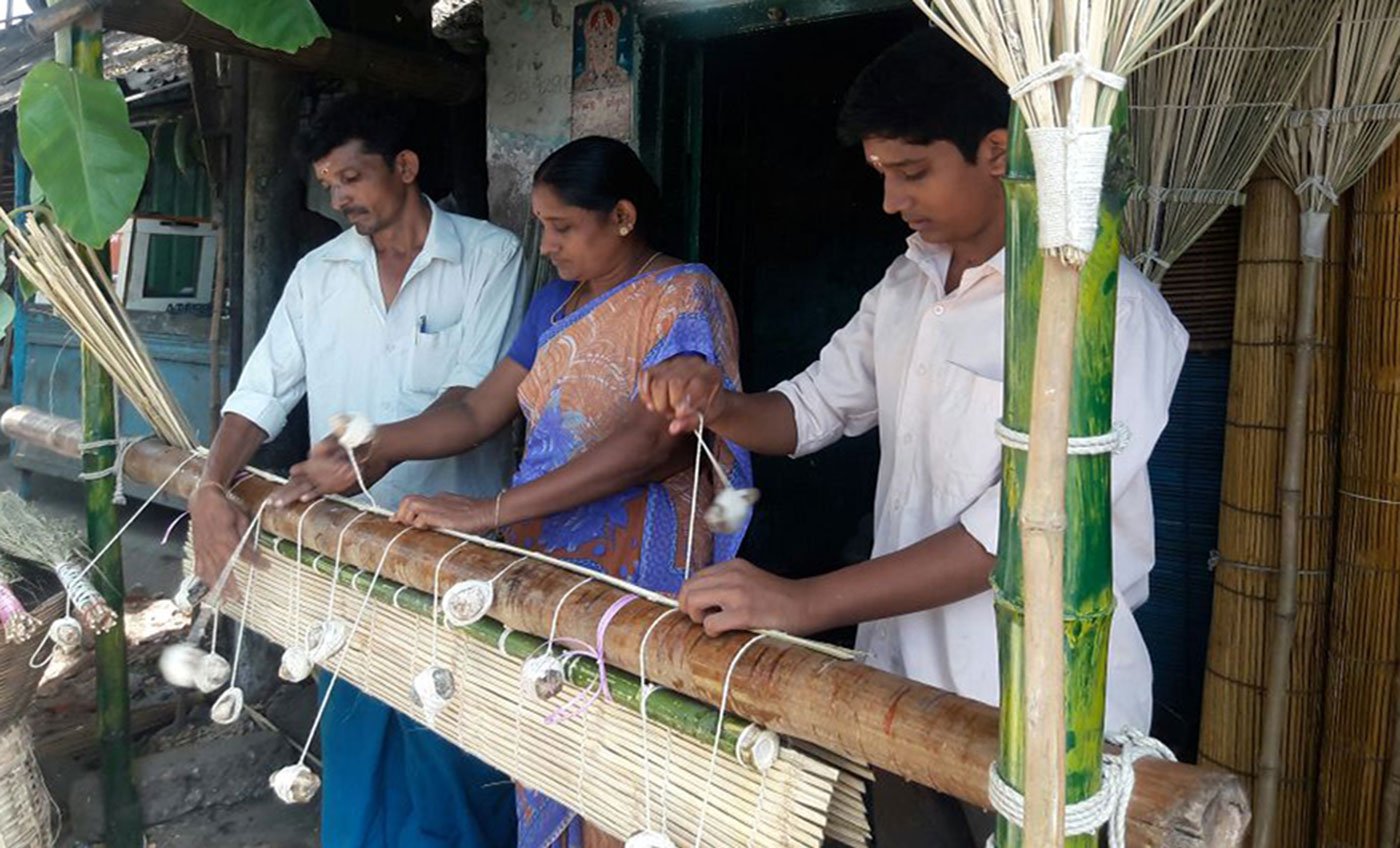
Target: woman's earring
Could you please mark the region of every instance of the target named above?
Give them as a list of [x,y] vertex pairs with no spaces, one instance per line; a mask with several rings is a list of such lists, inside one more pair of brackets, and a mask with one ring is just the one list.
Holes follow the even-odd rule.
[[624,237],[628,236],[631,231],[631,227],[624,225],[619,229],[619,234]]

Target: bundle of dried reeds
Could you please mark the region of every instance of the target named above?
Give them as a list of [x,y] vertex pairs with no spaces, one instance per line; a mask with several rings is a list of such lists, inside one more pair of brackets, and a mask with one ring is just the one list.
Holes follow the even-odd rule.
[[111,281],[94,251],[79,245],[48,220],[44,209],[35,210],[19,225],[1,209],[0,223],[15,266],[28,282],[51,301],[57,314],[70,326],[113,379],[123,394],[147,419],[158,436],[169,444],[189,449],[196,447],[194,432],[177,401],[162,378],[117,297]]
[[[1263,171],[1247,186],[1240,244],[1218,540],[1212,619],[1203,697],[1199,756],[1202,761],[1224,767],[1253,781],[1260,749],[1272,623],[1278,590],[1280,508],[1278,498],[1299,275],[1297,203],[1292,187]],[[1303,480],[1302,533],[1299,554],[1297,628],[1287,690],[1287,711],[1279,757],[1278,811],[1274,818],[1272,844],[1300,848],[1314,845],[1317,780],[1326,676],[1327,622],[1332,562],[1341,402],[1348,217],[1341,205],[1332,217],[1317,301],[1316,338]]]
[[[1340,195],[1360,178],[1400,131],[1400,62],[1395,61],[1400,45],[1400,0],[1343,0],[1333,39],[1301,90],[1296,110],[1290,113],[1267,158],[1271,168],[1293,186],[1301,201],[1300,244],[1303,265],[1294,333],[1295,353],[1290,383],[1280,495],[1280,572],[1256,790],[1256,809],[1260,823],[1256,844],[1266,844],[1273,825],[1291,654],[1295,629],[1303,499],[1302,486],[1311,378],[1313,369],[1316,303],[1329,216]],[[1345,633],[1347,625],[1338,620],[1334,599],[1332,633]],[[1322,827],[1326,830],[1329,815],[1324,802]]]
[[1353,245],[1347,312],[1346,400],[1341,443],[1341,481],[1338,493],[1336,559],[1330,611],[1330,642],[1317,845],[1395,845],[1400,738],[1396,732],[1396,696],[1400,689],[1400,619],[1396,600],[1400,595],[1400,395],[1395,392],[1395,377],[1400,368],[1400,220],[1400,147],[1393,147],[1353,192]]
[[0,629],[6,643],[21,643],[32,637],[39,627],[39,621],[26,610],[22,602],[11,587],[12,583],[21,578],[18,565],[0,555]]
[[1133,77],[1130,94],[1134,165],[1138,184],[1130,195],[1124,221],[1124,248],[1144,273],[1159,283],[1168,268],[1227,207],[1245,202],[1241,189],[1256,169],[1331,30],[1339,0],[1300,3],[1293,0],[1233,0],[1189,43],[1184,44],[1196,22],[1189,16],[1178,21],[1163,39],[1164,46]]
[[115,613],[88,579],[90,561],[78,529],[45,515],[13,492],[0,492],[0,553],[44,567],[53,571],[62,584],[76,615],[88,629],[95,633],[104,633],[116,623]]
[[[645,693],[638,678],[607,666],[610,694],[570,718],[562,708],[598,679],[597,663],[584,657],[564,664],[564,688],[546,701],[522,687],[522,667],[528,658],[541,656],[546,646],[540,638],[508,630],[487,617],[462,628],[447,625],[431,596],[347,566],[337,567],[327,558],[305,549],[299,561],[295,543],[264,535],[261,554],[272,565],[250,582],[245,563],[234,566],[249,596],[224,611],[241,616],[246,602],[247,624],[281,645],[299,644],[307,630],[327,616],[354,622],[367,593],[377,600],[340,653],[324,662],[341,676],[407,714],[423,716],[423,702],[413,697],[415,677],[431,666],[445,669],[456,683],[433,715],[432,729],[520,781],[562,800],[604,831],[623,839],[641,830],[665,832],[678,845],[731,846],[818,846],[826,839],[857,847],[870,841],[861,795],[869,771],[839,758],[784,743],[766,771],[756,768],[772,738],[752,724],[662,688]],[[192,572],[192,557],[187,546],[185,568]]]

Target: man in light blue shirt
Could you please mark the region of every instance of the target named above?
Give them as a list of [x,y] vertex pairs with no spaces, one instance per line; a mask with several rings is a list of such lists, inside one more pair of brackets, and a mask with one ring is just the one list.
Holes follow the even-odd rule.
[[[211,586],[247,527],[248,518],[228,496],[227,486],[263,442],[279,433],[300,397],[307,397],[312,443],[327,435],[332,414],[356,411],[381,424],[412,417],[435,403],[459,402],[499,361],[514,303],[521,256],[517,237],[485,222],[445,212],[424,197],[418,186],[419,159],[408,143],[404,116],[388,104],[350,98],[333,105],[319,122],[310,151],[316,178],[330,192],[332,205],[353,226],[302,259],[291,276],[265,331],[227,402],[200,482],[190,502],[198,574]],[[514,793],[508,779],[402,714],[338,681],[322,722],[323,793],[322,842],[336,848],[489,847],[514,845]],[[458,458],[401,464],[369,491],[379,505],[391,508],[406,494],[447,491],[489,498],[506,486],[512,465],[509,440],[504,438]]]

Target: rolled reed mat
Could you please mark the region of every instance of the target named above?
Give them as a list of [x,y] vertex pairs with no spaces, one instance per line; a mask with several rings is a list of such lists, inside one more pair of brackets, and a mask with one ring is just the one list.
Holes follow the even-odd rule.
[[[574,663],[562,692],[546,702],[521,690],[522,657],[537,647],[540,638],[510,631],[488,618],[466,628],[451,628],[439,618],[436,664],[452,672],[456,691],[432,724],[436,732],[519,781],[565,803],[607,834],[624,839],[647,827],[665,830],[678,845],[693,846],[703,816],[702,846],[820,846],[828,838],[847,845],[867,845],[870,838],[863,797],[869,770],[826,753],[783,742],[776,762],[762,775],[729,743],[737,727],[741,747],[747,722],[724,716],[727,743],[711,766],[716,712],[694,701],[671,712],[657,701],[682,696],[658,691],[649,697],[645,760],[641,717],[622,702],[638,695],[637,677],[608,668],[615,703],[599,698],[577,718],[546,721],[583,691],[577,683],[596,679],[596,665],[589,660]],[[429,595],[380,579],[363,621],[349,642],[340,676],[407,715],[425,720],[410,696],[413,677],[432,663],[432,601]],[[345,622],[354,622],[372,575],[347,566],[332,580],[333,564],[322,556],[315,570],[294,560],[295,545],[283,540],[272,550],[265,539],[262,554],[267,567],[259,570],[249,602],[248,626],[282,646],[301,639],[307,628],[326,617],[328,609]],[[234,575],[240,586],[248,587],[247,566],[239,562]],[[224,605],[223,614],[238,617],[242,601]],[[664,724],[663,711],[688,734]],[[192,571],[192,559],[187,546],[185,568]],[[324,662],[334,669],[338,656]]]
[[1394,740],[1400,605],[1400,148],[1390,148],[1357,187],[1353,199],[1353,254],[1347,311],[1348,338],[1336,560],[1329,621],[1330,637],[1319,815],[1319,844],[1327,846],[1378,846],[1382,801]]
[[27,721],[21,720],[0,731],[0,848],[37,848],[51,846],[56,835],[54,831],[54,804],[45,786],[33,749],[32,735]]
[[[1234,771],[1251,783],[1256,770],[1264,710],[1264,695],[1276,597],[1280,530],[1279,484],[1283,462],[1285,420],[1300,269],[1298,203],[1293,189],[1264,170],[1249,184],[1243,213],[1235,312],[1213,608],[1201,718],[1199,761]],[[1305,848],[1312,845],[1326,665],[1327,622],[1341,402],[1342,338],[1346,283],[1346,200],[1332,214],[1316,312],[1317,342],[1308,415],[1297,621],[1282,749],[1277,836],[1280,848]]]

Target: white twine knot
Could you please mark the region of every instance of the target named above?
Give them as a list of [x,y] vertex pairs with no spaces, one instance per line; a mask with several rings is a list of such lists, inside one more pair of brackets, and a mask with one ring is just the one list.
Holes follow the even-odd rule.
[[677,848],[675,842],[663,832],[649,830],[643,830],[629,837],[624,844],[624,848]]
[[50,625],[47,636],[59,649],[68,651],[75,650],[81,645],[82,635],[82,627],[80,622],[72,616],[62,616]]
[[[1105,753],[1102,758],[1101,784],[1099,790],[1087,799],[1065,806],[1065,833],[1066,837],[1096,834],[1105,824],[1109,825],[1108,840],[1110,848],[1125,848],[1128,810],[1135,784],[1134,764],[1139,760],[1150,756],[1175,762],[1175,756],[1163,743],[1134,728],[1125,728],[1120,732],[1108,737],[1108,741],[1121,747],[1117,755]],[[995,762],[989,767],[988,786],[991,803],[996,812],[1018,828],[1024,825],[1024,796],[1004,781]],[[988,838],[988,848],[995,848],[994,836]]]
[[564,685],[564,666],[560,658],[551,652],[534,655],[523,662],[521,669],[521,686],[524,693],[532,693],[541,700],[548,700],[559,694]]
[[337,618],[329,618],[323,621],[312,624],[305,635],[309,656],[313,663],[323,664],[341,651],[349,640],[350,628],[346,622]]
[[176,607],[180,612],[188,614],[192,613],[197,605],[199,597],[203,595],[202,588],[204,583],[195,575],[188,575],[182,579],[173,598]]
[[455,583],[443,595],[441,604],[444,617],[449,624],[455,627],[464,627],[479,621],[489,611],[494,599],[494,591],[492,582],[480,580],[466,580]]
[[241,688],[232,686],[221,694],[210,709],[210,717],[213,722],[222,725],[231,725],[240,718],[244,705],[244,694]]
[[309,678],[315,666],[308,653],[306,646],[298,644],[292,644],[283,651],[279,665],[278,675],[280,679],[290,683],[299,683]]
[[159,659],[159,668],[165,680],[173,686],[180,688],[196,688],[196,676],[206,652],[197,646],[188,642],[180,642],[169,646],[163,650]]
[[[1119,454],[1127,447],[1131,440],[1131,430],[1124,422],[1116,421],[1109,433],[1084,437],[1069,437],[1067,455],[1076,456],[1088,456],[1108,453]],[[1000,442],[1006,447],[1015,450],[1028,451],[1030,446],[1030,434],[1010,428],[1003,420],[998,419],[995,425],[996,433]]]
[[436,665],[421,670],[413,679],[410,694],[411,700],[424,711],[427,725],[431,729],[438,714],[445,708],[455,691],[455,683],[452,673],[447,669]]
[[111,476],[115,478],[111,503],[115,505],[126,505],[127,501],[124,492],[124,466],[127,454],[133,445],[151,436],[142,436],[138,437],[121,438],[84,442],[79,445],[81,453],[108,447],[116,447],[116,452],[113,465],[97,471],[89,472],[80,472],[79,479],[85,481],[92,481]]
[[1039,225],[1038,242],[1042,250],[1059,252],[1073,265],[1080,266],[1093,248],[1098,228],[1098,208],[1112,129],[1105,126],[1081,127],[1083,89],[1085,80],[1091,79],[1108,88],[1120,90],[1127,84],[1124,77],[1090,64],[1089,57],[1082,52],[1066,52],[1050,63],[1028,75],[1008,89],[1011,98],[1019,100],[1032,91],[1067,77],[1071,80],[1066,126],[1028,127],[1027,134],[1035,161]]
[[269,779],[269,785],[279,799],[288,804],[304,804],[313,799],[319,790],[321,783],[320,778],[308,767],[300,762],[280,769],[272,774]]
[[200,691],[206,694],[212,693],[224,685],[229,681],[232,670],[230,663],[223,657],[216,653],[208,653],[201,658],[195,671],[194,678],[195,687]]

